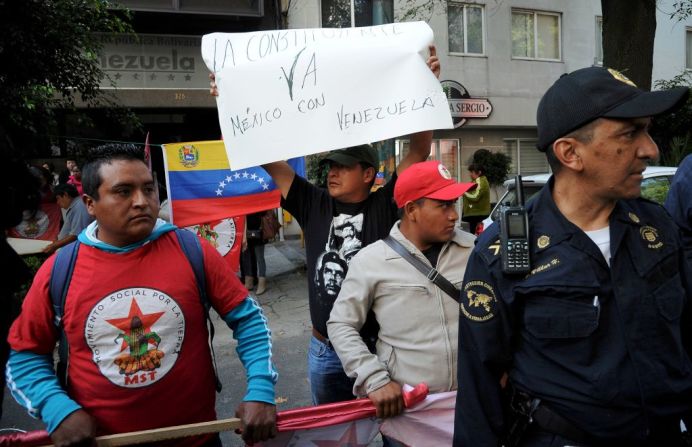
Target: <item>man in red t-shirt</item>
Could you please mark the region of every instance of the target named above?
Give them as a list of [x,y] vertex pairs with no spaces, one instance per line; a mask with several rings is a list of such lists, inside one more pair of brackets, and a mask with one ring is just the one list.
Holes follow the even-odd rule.
[[[14,397],[34,416],[43,419],[55,445],[87,445],[96,435],[134,431],[215,420],[215,379],[203,307],[192,267],[180,247],[174,226],[156,218],[159,212],[156,186],[140,151],[129,145],[108,145],[94,149],[94,159],[84,167],[83,182],[87,209],[96,219],[79,237],[80,245],[65,301],[62,324],[69,346],[68,379],[66,389],[61,387],[53,369],[53,351],[59,335],[49,292],[50,277],[55,257],[49,258],[38,272],[24,303],[21,315],[12,326],[9,339],[12,350],[7,368],[8,383]],[[243,439],[249,444],[275,436],[274,386],[277,376],[271,361],[271,335],[261,310],[212,246],[202,241],[207,296],[212,305],[232,329],[238,342],[237,352],[247,371],[248,390],[236,413],[242,420]],[[220,446],[219,438],[215,435],[182,439],[178,445]]]

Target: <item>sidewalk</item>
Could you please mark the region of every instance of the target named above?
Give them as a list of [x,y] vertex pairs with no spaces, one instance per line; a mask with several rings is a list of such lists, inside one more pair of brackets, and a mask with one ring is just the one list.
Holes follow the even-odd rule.
[[265,259],[267,266],[267,276],[270,280],[275,277],[298,271],[305,271],[306,267],[306,259],[305,248],[301,246],[301,240],[297,238],[293,239],[288,239],[284,241],[277,241],[265,245]]

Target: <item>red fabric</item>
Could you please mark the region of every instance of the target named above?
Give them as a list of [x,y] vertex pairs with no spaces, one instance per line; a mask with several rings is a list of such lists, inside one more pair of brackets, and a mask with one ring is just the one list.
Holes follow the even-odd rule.
[[26,239],[36,239],[52,241],[57,240],[60,228],[61,216],[60,207],[54,202],[45,201],[41,203],[37,212],[33,214],[25,213],[25,217],[21,223],[15,227],[9,230],[7,236],[12,237]]
[[438,161],[426,161],[419,163],[414,163],[398,176],[394,191],[394,198],[398,208],[403,208],[406,203],[410,201],[414,201],[424,197],[443,201],[456,200],[467,191],[477,186],[475,182],[465,183],[459,183],[454,180],[445,166]]
[[8,447],[15,446],[29,447],[49,445],[53,443],[45,429],[39,431],[35,431],[24,433],[17,433],[2,435],[0,435],[0,447]]
[[75,175],[71,175],[68,180],[67,183],[73,185],[77,190],[80,195],[84,194],[83,193],[83,188],[81,180],[77,180],[74,176]]
[[222,219],[231,216],[241,216],[279,207],[280,203],[280,193],[277,189],[272,191],[243,196],[231,197],[197,199],[179,200],[171,200],[172,212],[172,222],[181,227],[198,224],[202,221],[207,222]]
[[[308,429],[333,425],[365,418],[376,415],[376,410],[371,400],[367,398],[362,398],[349,401],[339,402],[310,407],[299,408],[282,411],[277,414],[277,428],[279,432]],[[405,408],[409,408],[424,400],[428,393],[428,388],[425,383],[421,383],[412,390],[403,394]]]
[[[175,234],[170,232],[132,252],[121,254],[108,253],[86,245],[81,245],[66,302],[63,322],[70,346],[69,395],[95,418],[102,433],[118,433],[206,421],[215,419],[215,381],[207,339],[207,332],[193,271],[179,246]],[[13,350],[22,351],[27,350],[41,354],[52,353],[57,334],[52,321],[53,313],[48,293],[48,280],[55,257],[51,257],[40,269],[24,302],[21,315],[12,326],[8,340]],[[248,294],[228,265],[210,244],[203,242],[207,292],[214,307],[223,316],[242,301]],[[147,358],[158,353],[163,353],[158,366],[134,363],[134,359]],[[121,364],[133,366],[129,371],[121,371]],[[136,327],[143,329],[137,338]],[[138,347],[144,357],[137,357]]]
[[[366,418],[374,416],[376,412],[374,406],[370,400],[365,398],[317,406],[293,409],[282,411],[277,414],[277,427],[279,432],[285,432],[331,426]],[[0,436],[0,447],[7,445],[21,445],[25,447],[40,445],[46,441],[47,435],[45,431],[38,431],[25,434],[13,435],[5,437]],[[421,383],[411,390],[403,392],[404,405],[406,409],[411,408],[424,401],[428,394],[428,388],[425,383]],[[9,443],[5,438],[13,439]]]
[[[186,227],[195,231],[197,235],[211,243],[219,252],[236,274],[240,268],[240,256],[242,249],[242,240],[244,231],[245,221],[244,216],[237,217],[219,220],[213,222]],[[228,244],[232,240],[232,245],[229,250]],[[227,223],[232,220],[233,226]]]
[[245,220],[242,216],[238,217],[234,217],[233,219],[235,223],[236,233],[236,237],[233,245],[230,251],[223,257],[229,264],[232,270],[237,273],[240,269],[240,257],[242,249],[242,236],[244,232]]
[[149,140],[149,136],[150,136],[149,132],[147,132],[145,140],[144,153],[145,160],[147,164],[150,171],[152,171],[152,167],[151,150]]

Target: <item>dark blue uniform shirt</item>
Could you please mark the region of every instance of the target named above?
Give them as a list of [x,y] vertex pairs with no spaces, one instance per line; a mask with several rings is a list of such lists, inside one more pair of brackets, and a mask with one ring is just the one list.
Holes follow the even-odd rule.
[[496,446],[507,428],[502,406],[500,378],[506,371],[514,387],[542,400],[544,404],[582,430],[598,438],[637,441],[645,440],[662,420],[678,418],[692,408],[692,278],[685,261],[679,234],[666,212],[658,205],[642,199],[619,201],[610,217],[610,267],[594,242],[560,213],[551,195],[553,178],[529,204],[531,273],[519,276],[506,276],[501,271],[498,225],[493,225],[481,235],[468,263],[461,295],[459,333],[458,389],[454,442],[456,446]]

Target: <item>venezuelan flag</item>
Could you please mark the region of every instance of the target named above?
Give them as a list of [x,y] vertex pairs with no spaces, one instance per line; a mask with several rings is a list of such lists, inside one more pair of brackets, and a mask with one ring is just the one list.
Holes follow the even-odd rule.
[[[223,141],[201,141],[185,143],[171,143],[163,146],[164,160],[169,201],[171,205],[171,221],[181,227],[193,225],[248,214],[279,207],[280,193],[269,174],[262,167],[255,167],[232,172],[226,153]],[[288,160],[298,175],[305,176],[304,157]]]

